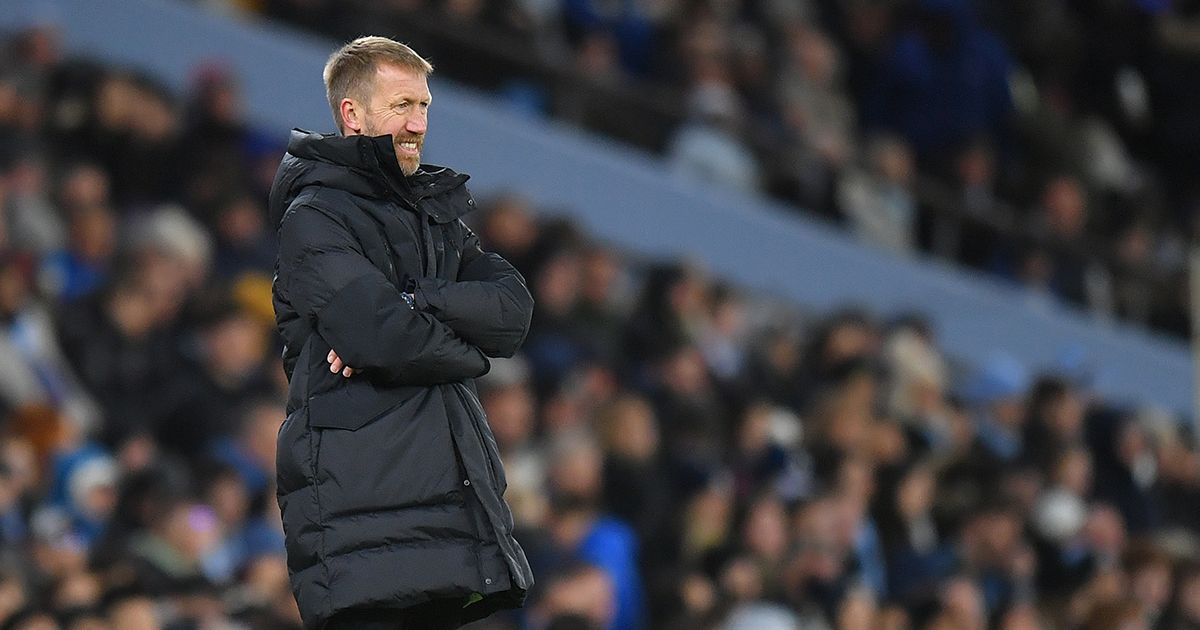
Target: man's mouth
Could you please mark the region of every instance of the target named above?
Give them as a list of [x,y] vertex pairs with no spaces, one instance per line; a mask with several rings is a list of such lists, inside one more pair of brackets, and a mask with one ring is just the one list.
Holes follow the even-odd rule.
[[397,145],[400,149],[403,152],[410,155],[419,155],[420,149],[420,143],[413,141],[406,142],[402,142]]

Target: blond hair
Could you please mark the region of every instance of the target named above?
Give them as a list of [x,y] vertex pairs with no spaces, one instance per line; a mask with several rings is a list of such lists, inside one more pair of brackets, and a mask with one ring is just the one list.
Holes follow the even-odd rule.
[[433,72],[433,66],[407,45],[385,37],[377,36],[364,36],[347,43],[332,54],[325,65],[323,76],[327,97],[339,132],[344,132],[341,116],[341,101],[345,98],[364,99],[368,93],[377,70],[380,64],[392,64],[427,76]]

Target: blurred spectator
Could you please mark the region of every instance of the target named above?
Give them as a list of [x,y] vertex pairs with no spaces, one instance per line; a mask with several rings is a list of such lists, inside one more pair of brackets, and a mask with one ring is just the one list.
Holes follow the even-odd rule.
[[756,403],[744,409],[736,437],[736,444],[731,455],[730,470],[733,474],[738,497],[743,500],[770,486],[784,473],[789,463],[790,455],[785,445],[775,438],[773,431],[778,415],[787,413],[764,403]]
[[66,243],[66,232],[63,219],[51,202],[48,192],[48,176],[46,164],[39,154],[30,152],[20,157],[7,175],[10,188],[6,218],[9,223],[6,232],[14,245],[20,244],[21,248],[41,254],[63,247]]
[[965,576],[949,581],[940,597],[940,608],[929,625],[933,630],[982,630],[987,627],[987,610],[978,586]]
[[717,469],[721,459],[722,444],[730,432],[726,409],[717,397],[700,353],[694,346],[681,345],[662,357],[654,366],[655,379],[651,397],[662,428],[666,454],[685,479],[691,477],[697,482]]
[[937,480],[934,469],[927,463],[917,463],[906,470],[897,472],[893,488],[885,486],[879,494],[876,511],[888,568],[888,592],[898,601],[909,606],[919,605],[930,600],[943,580],[950,576],[955,561],[953,549],[940,537],[938,523],[934,518],[933,511]]
[[273,232],[267,229],[265,207],[248,193],[234,193],[217,205],[216,214],[213,218],[215,227],[215,245],[213,255],[213,273],[219,278],[233,280],[247,273],[256,273],[265,276],[272,270],[276,248]]
[[65,210],[71,211],[99,206],[107,207],[111,204],[109,175],[99,166],[88,162],[81,162],[67,168],[58,181],[57,203]]
[[248,495],[247,499],[256,503],[273,487],[275,472],[275,439],[284,420],[284,405],[270,398],[261,398],[249,402],[239,410],[235,434],[218,439],[213,443],[211,453],[212,459],[225,465],[235,472]]
[[948,385],[947,367],[924,324],[916,323],[911,326],[899,326],[886,340],[883,350],[883,359],[889,374],[887,411],[905,426],[912,439],[922,446],[940,450],[950,448],[953,439],[952,412],[945,399]]
[[1080,391],[1067,380],[1051,377],[1039,379],[1033,386],[1029,394],[1028,409],[1030,417],[1025,424],[1026,457],[1044,471],[1056,464],[1054,458],[1071,448],[1084,445],[1086,401]]
[[31,290],[32,260],[12,253],[0,257],[0,350],[10,359],[0,371],[0,401],[9,408],[41,404],[60,407],[76,432],[85,433],[99,428],[99,411],[90,394],[83,388],[61,352],[50,314],[36,302]]
[[613,589],[613,616],[610,628],[617,630],[641,628],[644,623],[644,597],[641,577],[637,562],[638,546],[636,534],[626,523],[598,512],[602,482],[603,457],[596,444],[584,435],[564,436],[555,446],[551,457],[550,472],[554,502],[549,529],[558,546],[579,559],[602,569],[610,581]]
[[153,297],[146,286],[143,271],[127,264],[107,287],[94,296],[80,300],[60,315],[59,332],[62,345],[84,384],[98,394],[98,402],[104,411],[106,422],[99,436],[104,442],[116,447],[132,436],[148,433],[168,419],[169,403],[161,397],[151,400],[145,398],[146,391],[169,392],[179,377],[178,362],[169,332],[155,317]]
[[69,248],[48,254],[39,273],[39,282],[44,292],[63,301],[71,301],[87,296],[101,287],[107,278],[116,246],[115,239],[116,233],[115,218],[107,207],[99,205],[82,206],[71,212]]
[[750,347],[751,354],[747,368],[747,381],[754,383],[759,394],[776,403],[796,406],[801,398],[795,384],[802,380],[801,369],[801,349],[797,330],[780,327],[771,327],[760,333],[761,337],[754,340]]
[[512,509],[516,521],[524,526],[537,527],[545,523],[550,505],[547,499],[547,463],[544,451],[535,434],[537,419],[536,398],[533,391],[529,366],[523,358],[493,359],[491,371],[480,381],[480,398],[503,460],[508,486],[505,497]]
[[628,280],[623,262],[615,252],[599,247],[594,247],[584,253],[581,263],[581,286],[573,318],[583,333],[583,341],[587,347],[588,354],[608,366],[619,366],[624,364],[625,355],[622,351],[623,331],[626,315],[626,297],[622,293]]
[[1128,570],[1131,593],[1140,605],[1143,621],[1147,627],[1157,627],[1161,625],[1168,604],[1171,597],[1174,568],[1171,558],[1166,554],[1152,546],[1129,549]]
[[259,505],[264,495],[253,496],[237,470],[230,467],[218,467],[212,475],[208,477],[204,494],[207,506],[211,506],[216,517],[219,539],[215,549],[202,559],[202,570],[207,578],[218,584],[228,584],[249,569],[252,563],[259,558],[273,555],[277,557],[283,553],[283,532],[279,526],[254,515],[251,511],[254,506]]
[[[238,86],[230,70],[219,65],[213,64],[198,69],[193,80],[191,99],[187,106],[184,142],[188,148],[188,169],[193,171],[192,179],[216,188],[222,184],[239,181],[243,175],[238,168],[246,162],[250,132],[243,123],[243,107]],[[197,190],[193,182],[192,191],[196,201],[212,200],[210,193]]]
[[178,199],[182,184],[177,165],[184,163],[185,146],[182,140],[182,125],[176,99],[166,88],[149,79],[135,79],[127,92],[129,110],[123,137],[110,164],[113,174],[113,191],[115,199],[125,206],[145,206]]
[[48,526],[50,522],[61,520],[64,535],[73,537],[86,546],[93,544],[101,534],[116,505],[117,466],[113,458],[101,448],[88,445],[69,451],[61,452],[56,455],[52,470],[52,492],[45,510],[34,516]]
[[948,259],[959,260],[972,267],[983,268],[990,264],[989,255],[996,247],[997,236],[990,227],[999,223],[1010,223],[1012,219],[998,197],[999,179],[1000,174],[994,147],[985,136],[969,140],[955,155],[953,167],[953,185],[958,198],[955,207],[942,209],[933,216],[930,248],[938,255]]
[[579,298],[581,262],[577,251],[562,247],[546,255],[532,281],[532,292],[540,307],[534,314],[535,325],[523,347],[531,362],[536,382],[542,388],[553,386],[587,355],[588,349],[582,338],[586,331],[580,329],[574,319]]
[[133,596],[118,600],[109,607],[108,618],[113,628],[129,628],[133,630],[157,630],[163,627],[155,611],[154,600],[143,596]]
[[1153,268],[1153,260],[1155,256],[1155,235],[1152,227],[1148,221],[1134,220],[1119,231],[1116,238],[1116,254],[1119,262],[1128,273],[1119,273],[1114,276],[1112,284],[1112,306],[1118,315],[1133,321],[1145,323],[1150,321],[1155,298],[1152,287],[1145,280],[1144,274]]
[[1160,512],[1152,489],[1158,474],[1156,458],[1150,447],[1146,431],[1132,419],[1123,417],[1094,418],[1089,424],[1089,434],[1087,438],[1095,460],[1095,485],[1097,498],[1110,503],[1118,509],[1130,534],[1143,534],[1159,524]]
[[481,239],[491,248],[513,264],[528,280],[532,279],[534,268],[534,248],[539,239],[539,227],[532,213],[529,201],[519,196],[510,193],[501,195],[488,204],[486,212],[483,216],[480,232]]
[[1178,574],[1175,588],[1174,597],[1176,607],[1169,613],[1169,617],[1163,623],[1164,627],[1174,630],[1186,628],[1200,623],[1200,571],[1193,563],[1181,568]]
[[610,402],[598,412],[596,423],[602,433],[605,451],[604,472],[605,504],[613,514],[633,524],[643,540],[656,540],[666,533],[663,528],[668,526],[671,512],[671,490],[666,483],[668,478],[660,457],[660,436],[653,410],[647,402],[639,397],[627,395]]
[[940,156],[972,137],[985,133],[997,143],[1004,142],[1012,106],[1009,90],[1010,56],[1000,39],[979,24],[972,4],[964,0],[919,0],[913,27],[900,33],[883,59],[864,106],[864,117],[868,125],[899,133],[911,143],[918,157],[925,163],[936,164]]
[[653,54],[656,33],[652,18],[646,11],[654,3],[612,3],[590,0],[566,0],[562,5],[563,18],[566,24],[568,37],[587,39],[602,33],[615,42],[622,69],[631,74],[638,75],[647,73],[647,61]]
[[1092,466],[1090,454],[1080,446],[1063,450],[1050,469],[1046,486],[1036,504],[1032,515],[1033,523],[1040,536],[1049,541],[1060,544],[1074,538],[1083,530],[1087,516],[1086,499],[1090,493],[1092,482]]
[[742,377],[746,360],[743,348],[746,344],[747,321],[746,304],[731,288],[718,286],[710,290],[709,301],[710,314],[703,331],[698,334],[699,347],[712,374],[719,380],[725,383],[734,383]]
[[1040,227],[1053,242],[1074,248],[1064,253],[1048,257],[1049,266],[1046,275],[1040,278],[1029,276],[1025,277],[1026,282],[1041,283],[1045,288],[1066,299],[1081,304],[1096,304],[1101,298],[1096,294],[1103,289],[1095,288],[1096,277],[1100,272],[1078,253],[1089,216],[1085,192],[1077,180],[1071,177],[1055,177],[1045,185],[1041,203]]
[[896,138],[879,137],[867,148],[869,164],[866,172],[852,172],[844,177],[838,189],[839,205],[858,237],[883,249],[902,254],[910,253],[915,247],[916,227],[916,203],[911,191],[914,168],[913,159],[906,145]]
[[258,397],[272,394],[272,385],[262,370],[268,340],[266,327],[245,310],[220,303],[201,327],[195,356],[190,357],[185,369],[186,378],[178,379],[171,416],[155,429],[157,439],[163,446],[180,454],[195,457],[216,441],[240,432],[238,410]]
[[[178,308],[201,287],[209,275],[212,255],[212,236],[180,206],[173,204],[156,205],[150,212],[139,216],[129,228],[129,249],[139,256],[145,256],[139,262],[147,266],[154,266],[161,275],[163,284],[169,284],[172,295],[169,300],[168,309]],[[172,315],[169,310],[164,316]]]
[[841,168],[853,157],[855,116],[853,104],[843,91],[840,83],[842,69],[838,51],[829,37],[807,24],[797,21],[787,28],[787,66],[778,80],[785,109],[789,113],[789,120],[802,137],[802,142],[813,150],[826,162],[835,169]]
[[768,170],[772,173],[771,192],[821,213],[834,199],[837,174],[855,158],[854,107],[840,87],[840,65],[837,51],[828,37],[807,23],[797,22],[786,28],[786,61],[777,81],[780,115],[785,131],[782,142],[775,146]]
[[545,589],[545,594],[535,606],[533,615],[541,620],[539,627],[549,630],[562,629],[597,630],[613,627],[616,614],[611,603],[614,599],[612,580],[601,570],[590,565],[579,565],[558,574]]
[[704,310],[705,280],[694,267],[682,265],[662,265],[650,270],[646,277],[638,303],[627,326],[625,343],[628,357],[632,360],[634,368],[644,367],[646,361],[657,359],[681,345],[694,341],[705,319]]
[[964,394],[980,411],[975,420],[979,446],[984,457],[1003,462],[1013,462],[1022,456],[1025,447],[1023,431],[1025,398],[1029,377],[1024,366],[1007,354],[996,354],[984,363],[981,369],[966,386]]
[[[213,551],[219,539],[218,523],[215,513],[208,506],[180,500],[154,506],[155,512],[146,531],[138,533],[130,542],[135,572],[135,583],[140,590],[154,596],[172,598],[181,603],[188,598],[208,599],[213,591],[213,586],[202,570],[202,560]],[[201,604],[210,617],[214,611],[212,603],[205,602]]]
[[714,78],[707,83],[696,85],[689,97],[690,121],[676,133],[667,152],[667,160],[677,172],[688,174],[695,179],[750,191],[757,190],[761,184],[761,174],[755,157],[739,138],[739,130],[744,114],[737,93],[724,78]]

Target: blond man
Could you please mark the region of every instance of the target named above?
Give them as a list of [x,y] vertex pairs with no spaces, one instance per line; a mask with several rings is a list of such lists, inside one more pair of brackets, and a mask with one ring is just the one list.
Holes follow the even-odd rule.
[[409,47],[383,37],[362,37],[332,54],[323,75],[338,133],[324,135],[294,130],[271,193],[270,206],[279,223],[280,245],[273,288],[277,325],[285,342],[284,365],[290,381],[288,416],[278,436],[278,496],[285,528],[291,583],[306,627],[337,629],[455,628],[500,609],[521,606],[534,579],[523,551],[512,535],[513,519],[503,496],[506,483],[496,444],[478,401],[474,379],[489,370],[488,357],[511,357],[526,337],[534,304],[522,276],[500,256],[485,251],[461,217],[476,207],[461,173],[421,162],[433,98],[427,80],[433,67]]

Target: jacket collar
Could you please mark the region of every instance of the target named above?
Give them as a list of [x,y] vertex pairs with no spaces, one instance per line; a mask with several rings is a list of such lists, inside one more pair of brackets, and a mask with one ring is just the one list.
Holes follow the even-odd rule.
[[[306,186],[319,185],[342,190],[360,196],[379,199],[398,197],[413,207],[422,199],[445,193],[463,185],[470,176],[439,165],[422,164],[412,176],[404,176],[395,159],[391,136],[343,136],[339,134],[322,134],[299,129],[292,129],[288,147],[272,188],[271,197],[272,214],[279,219],[289,203]],[[439,222],[451,220],[466,213],[471,207],[454,210],[456,216],[434,217]]]

